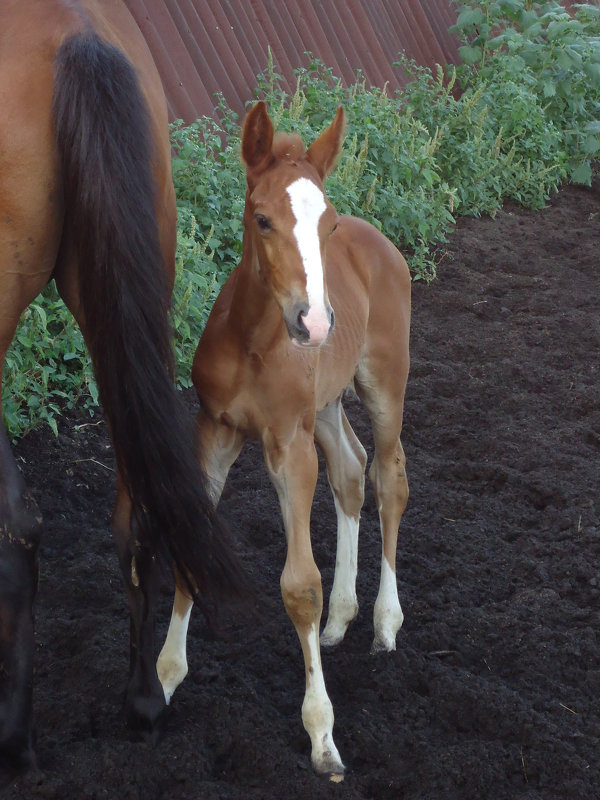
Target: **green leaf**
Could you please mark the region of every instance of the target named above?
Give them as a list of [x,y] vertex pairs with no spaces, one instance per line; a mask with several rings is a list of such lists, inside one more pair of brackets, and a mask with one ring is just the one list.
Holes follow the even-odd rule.
[[97,405],[99,401],[99,394],[97,385],[94,379],[90,377],[88,384],[88,389],[91,397],[94,404]]
[[588,135],[585,139],[583,143],[583,152],[591,157],[596,156],[600,151],[600,138],[596,136],[592,135]]
[[522,11],[523,5],[522,0],[499,0],[499,6],[506,12],[512,13],[514,14]]
[[478,7],[474,8],[465,7],[458,15],[456,25],[461,30],[467,27],[478,26],[485,20],[485,16],[481,8]]
[[571,174],[571,181],[574,183],[590,185],[593,172],[589,160],[580,164]]
[[587,76],[596,89],[600,88],[600,63],[588,63],[584,65],[584,70]]
[[31,309],[36,312],[39,318],[44,329],[46,329],[47,325],[47,316],[45,311],[43,307],[37,303],[31,305]]
[[600,18],[600,8],[597,7],[588,3],[578,3],[573,5],[578,11],[582,11],[586,14]]
[[477,46],[466,45],[459,47],[459,54],[464,63],[470,65],[474,64],[480,61],[482,57],[482,48]]

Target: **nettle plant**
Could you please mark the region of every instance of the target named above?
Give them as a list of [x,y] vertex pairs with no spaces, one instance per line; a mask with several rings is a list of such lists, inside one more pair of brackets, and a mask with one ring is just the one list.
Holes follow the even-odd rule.
[[178,210],[177,253],[176,258],[175,281],[172,303],[172,318],[175,337],[174,345],[178,385],[183,388],[192,387],[191,366],[196,348],[221,284],[226,277],[223,272],[217,272],[215,264],[215,247],[222,244],[214,235],[214,224],[211,224],[205,235],[199,234],[197,221],[190,209],[184,206]]
[[522,81],[516,81],[514,75],[502,73],[501,64],[493,82],[486,80],[474,80],[455,96],[457,69],[452,67],[445,71],[439,66],[435,72],[404,59],[398,63],[411,78],[403,93],[404,113],[415,117],[425,126],[436,145],[436,157],[441,177],[453,190],[456,200],[456,213],[463,215],[493,214],[505,199],[510,198],[534,208],[541,207],[566,173],[560,133],[546,115],[526,75]]
[[456,0],[457,22],[453,29],[462,36],[464,44],[459,51],[464,64],[459,70],[459,79],[466,90],[480,83],[495,86],[508,80],[526,86],[543,112],[545,119],[559,134],[558,148],[566,156],[569,177],[572,181],[589,184],[592,176],[592,162],[600,156],[600,9],[590,4],[574,4],[569,12],[555,0],[536,2],[532,0]]
[[[462,65],[430,70],[401,56],[395,66],[408,74],[405,90],[392,95],[386,88],[369,88],[360,73],[349,87],[308,53],[308,66],[296,70],[296,91],[287,93],[270,57],[265,72],[258,76],[256,95],[266,101],[277,129],[297,131],[305,141],[312,141],[334,117],[338,105],[345,106],[348,136],[336,170],[328,180],[327,191],[340,212],[362,216],[377,226],[406,253],[414,277],[430,280],[436,275],[437,248],[453,224],[455,214],[493,214],[506,197],[539,208],[564,178],[589,184],[594,160],[600,156],[600,10],[591,5],[574,5],[571,14],[555,1],[511,0],[455,0],[457,15],[455,30],[463,37]],[[178,203],[178,241],[173,316],[178,383],[189,387],[192,356],[216,294],[240,258],[245,180],[240,158],[239,121],[220,96],[213,118],[203,118],[186,127],[179,121],[172,125],[173,173]],[[90,363],[80,332],[51,284],[24,314],[5,363],[3,411],[8,430],[13,437],[44,421],[56,432],[60,409],[83,405],[92,415],[98,399]]]
[[60,298],[53,281],[43,293],[23,313],[17,332],[6,357],[3,376],[3,416],[10,436],[21,435],[43,422],[49,425],[56,435],[58,431],[57,418],[63,408],[73,409],[77,404],[88,409],[91,416],[98,403],[98,392],[87,350],[81,333],[72,316]]

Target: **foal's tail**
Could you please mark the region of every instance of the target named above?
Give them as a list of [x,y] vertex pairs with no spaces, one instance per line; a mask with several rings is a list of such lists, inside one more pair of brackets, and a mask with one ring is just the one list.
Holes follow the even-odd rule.
[[173,383],[168,279],[159,241],[151,163],[153,156],[149,114],[132,65],[121,52],[89,31],[66,39],[56,55],[53,109],[59,155],[62,165],[65,199],[65,224],[77,249],[80,294],[87,338],[120,469],[131,496],[135,518],[141,523],[143,536],[155,550],[164,542],[180,571],[210,604],[222,595],[245,593],[245,579],[238,561],[230,551],[206,493],[204,479],[195,454],[192,424]]

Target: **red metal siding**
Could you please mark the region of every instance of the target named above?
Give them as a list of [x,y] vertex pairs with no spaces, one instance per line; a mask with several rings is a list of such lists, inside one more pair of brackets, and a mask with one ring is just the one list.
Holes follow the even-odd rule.
[[211,115],[216,104],[214,95],[219,90],[234,110],[242,115],[247,101],[252,99],[258,73],[266,68],[268,45],[272,50],[276,68],[290,92],[295,88],[294,68],[308,64],[307,51],[320,59],[347,84],[354,82],[357,68],[361,70],[369,86],[387,86],[391,92],[403,85],[401,70],[391,68],[401,50],[423,65],[456,61],[458,42],[447,32],[455,17],[449,0],[125,0],[149,44],[163,79],[171,117],[191,121],[201,115]]

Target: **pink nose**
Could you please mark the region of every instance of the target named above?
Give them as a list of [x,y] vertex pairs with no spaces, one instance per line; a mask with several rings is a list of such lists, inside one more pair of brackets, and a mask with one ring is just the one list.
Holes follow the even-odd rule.
[[331,319],[324,307],[317,307],[311,306],[303,319],[304,324],[309,333],[309,337],[306,343],[317,346],[323,343],[326,339],[332,326],[333,316],[331,312]]

